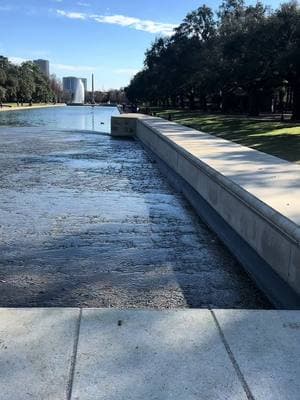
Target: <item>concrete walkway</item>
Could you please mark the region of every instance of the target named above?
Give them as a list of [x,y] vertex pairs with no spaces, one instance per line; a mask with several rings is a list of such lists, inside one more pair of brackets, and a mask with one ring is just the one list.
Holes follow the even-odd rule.
[[156,311],[143,310],[131,311],[111,309],[45,308],[25,309],[0,309],[0,400],[36,399],[51,400],[71,399],[82,400],[106,399],[121,400],[191,400],[196,399],[229,400],[294,400],[299,399],[300,387],[300,311],[200,310]]
[[154,129],[159,130],[160,133],[183,149],[189,154],[200,160],[215,171],[221,172],[223,176],[227,178],[272,208],[297,225],[300,225],[300,165],[295,164],[224,139],[220,138],[158,118],[148,118],[143,122]]

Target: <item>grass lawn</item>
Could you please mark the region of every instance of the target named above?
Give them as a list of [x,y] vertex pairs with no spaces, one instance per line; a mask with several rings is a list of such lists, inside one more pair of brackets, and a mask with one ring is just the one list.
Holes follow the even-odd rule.
[[172,120],[186,126],[209,133],[240,144],[281,158],[290,161],[300,163],[300,123],[281,122],[265,120],[264,118],[258,119],[235,116],[214,115],[202,114],[199,112],[194,111],[164,110],[166,111],[157,112],[157,116],[167,118],[170,113],[172,116]]

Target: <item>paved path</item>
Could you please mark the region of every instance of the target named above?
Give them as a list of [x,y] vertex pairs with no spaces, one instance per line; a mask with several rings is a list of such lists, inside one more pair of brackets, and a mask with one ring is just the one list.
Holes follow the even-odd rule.
[[[163,135],[214,170],[220,172],[225,177],[229,179],[274,209],[295,224],[295,229],[299,230],[300,220],[300,165],[290,162],[281,159],[255,150],[221,138],[158,118],[145,118],[144,122],[152,128],[157,129]],[[127,115],[131,117],[132,113]],[[141,114],[140,118],[144,118]]]
[[141,307],[168,308],[185,307],[266,308],[270,305],[248,278],[241,267],[218,240],[197,217],[183,198],[174,192],[160,174],[158,169],[137,142],[129,140],[117,140],[102,135],[73,132],[46,131],[42,128],[0,128],[0,306],[11,307],[28,306]]
[[0,400],[111,400],[267,400],[298,400],[300,391],[300,311],[203,310],[150,311],[99,309],[72,309],[62,308],[36,309],[0,309]]

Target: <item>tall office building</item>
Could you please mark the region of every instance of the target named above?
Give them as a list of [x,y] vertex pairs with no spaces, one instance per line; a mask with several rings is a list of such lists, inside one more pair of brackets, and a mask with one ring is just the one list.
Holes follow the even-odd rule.
[[43,73],[45,76],[49,77],[50,75],[49,66],[49,62],[48,60],[38,59],[37,60],[33,60],[33,63],[37,65]]
[[85,78],[80,78],[83,83],[85,91],[86,94],[87,91],[87,79]]
[[64,91],[69,93],[71,97],[71,103],[75,103],[80,104],[84,103],[85,99],[85,96],[87,88],[87,79],[83,78],[71,77],[64,77],[63,80],[63,89]]

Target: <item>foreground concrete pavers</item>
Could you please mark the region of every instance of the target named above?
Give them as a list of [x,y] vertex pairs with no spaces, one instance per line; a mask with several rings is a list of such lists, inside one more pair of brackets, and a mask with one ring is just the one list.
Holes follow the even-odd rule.
[[28,309],[0,309],[0,400],[22,400],[26,399],[41,400],[134,400],[138,399],[157,400],[299,400],[300,386],[300,311],[215,310],[211,311],[203,309],[162,311],[142,310],[93,309],[32,308]]
[[209,310],[162,311],[129,311],[85,309],[82,316],[72,396],[73,400],[88,400],[92,399],[135,400],[147,399],[166,400],[220,399],[241,400],[246,399],[245,393],[221,340],[216,324]]
[[248,385],[255,400],[295,400],[300,398],[300,311],[288,311],[224,310],[215,310],[214,312],[219,323],[225,338],[242,373]]
[[38,400],[58,400],[65,399],[67,395],[72,357],[80,309],[32,309],[0,309],[0,400],[21,400],[25,399]]

